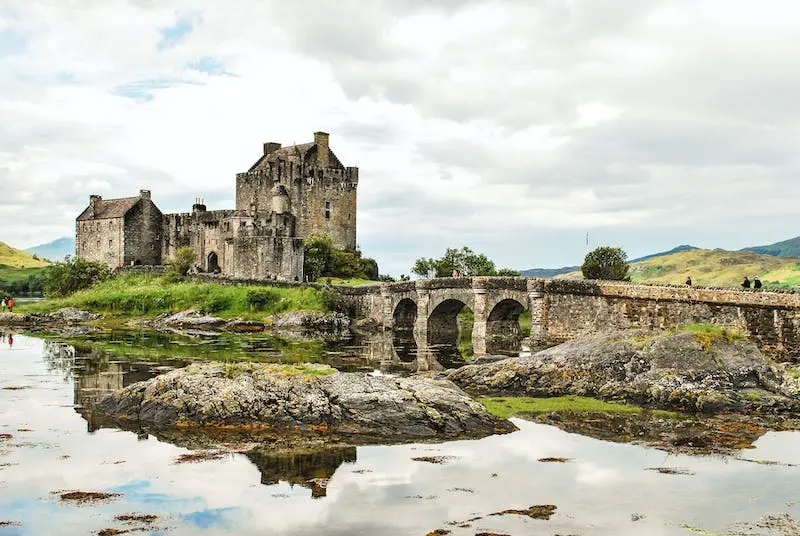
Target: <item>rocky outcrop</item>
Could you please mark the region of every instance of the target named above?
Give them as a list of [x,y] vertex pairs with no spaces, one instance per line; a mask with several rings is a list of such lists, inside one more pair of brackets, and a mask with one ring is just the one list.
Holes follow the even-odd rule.
[[348,316],[341,313],[326,313],[299,311],[294,311],[281,315],[274,315],[272,318],[272,327],[279,329],[293,329],[320,332],[324,332],[341,333],[349,331],[352,321]]
[[101,315],[70,307],[60,309],[52,313],[18,313],[0,312],[0,325],[27,326],[54,324],[73,324],[101,319]]
[[523,358],[514,358],[481,365],[469,365],[448,373],[448,378],[469,392],[477,394],[540,396],[578,395],[628,401],[653,407],[707,412],[742,411],[786,412],[800,410],[800,398],[786,395],[780,372],[770,364],[753,343],[742,341],[700,339],[692,333],[664,333],[620,332],[574,340]]
[[119,420],[160,427],[189,426],[212,426],[317,431],[396,439],[474,437],[514,430],[512,423],[494,418],[479,404],[449,381],[424,378],[399,378],[358,373],[340,373],[321,365],[220,364],[195,364],[125,388],[100,402],[93,410]]

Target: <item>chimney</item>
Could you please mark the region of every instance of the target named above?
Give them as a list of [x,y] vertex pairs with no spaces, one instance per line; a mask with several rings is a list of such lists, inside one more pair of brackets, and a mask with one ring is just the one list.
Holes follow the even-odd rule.
[[265,142],[263,145],[263,151],[264,155],[268,155],[276,151],[281,148],[281,144],[280,143],[270,142]]
[[96,214],[99,203],[102,201],[102,197],[98,195],[90,195],[90,201],[89,206],[90,212],[89,214],[90,218],[94,218]]
[[319,131],[314,133],[314,140],[317,147],[317,155],[316,166],[322,168],[327,168],[329,165],[329,134],[324,132]]
[[151,191],[149,190],[140,190],[140,198],[145,199],[151,199]]

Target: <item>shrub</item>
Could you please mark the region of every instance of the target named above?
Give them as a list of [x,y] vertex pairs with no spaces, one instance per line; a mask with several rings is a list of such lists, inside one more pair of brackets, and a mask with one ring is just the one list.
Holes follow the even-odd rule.
[[191,247],[183,247],[178,249],[174,258],[169,263],[166,275],[169,280],[174,281],[183,278],[194,265],[196,260],[196,255],[195,250]]
[[47,295],[53,297],[62,297],[71,295],[75,292],[92,286],[107,279],[111,276],[111,270],[106,264],[77,258],[66,257],[65,261],[52,264],[45,269],[44,276],[44,290]]
[[251,311],[262,311],[271,308],[281,300],[281,296],[273,290],[265,288],[253,288],[247,290],[246,301]]

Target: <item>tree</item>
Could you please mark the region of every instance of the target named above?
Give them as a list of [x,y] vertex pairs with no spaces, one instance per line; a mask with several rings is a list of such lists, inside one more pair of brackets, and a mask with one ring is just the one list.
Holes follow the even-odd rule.
[[178,249],[173,259],[169,263],[167,270],[167,276],[172,279],[179,279],[185,276],[194,265],[196,260],[196,254],[194,248],[186,246]]
[[435,272],[435,277],[450,277],[455,270],[461,275],[476,276],[494,276],[498,275],[511,276],[518,276],[519,272],[504,268],[498,270],[493,262],[484,254],[475,253],[471,248],[465,246],[460,249],[447,248],[443,257],[439,259],[427,258],[421,258],[417,260],[412,268],[412,273],[425,277],[429,272]]
[[377,280],[378,276],[378,268],[377,263],[374,259],[363,257],[361,252],[357,249],[338,249],[333,243],[332,238],[324,234],[313,234],[304,241],[304,273],[307,278],[312,281],[325,277],[358,278]]
[[46,296],[59,297],[67,296],[79,290],[91,287],[95,284],[103,281],[111,276],[111,270],[105,263],[95,262],[67,256],[64,261],[52,264],[45,269],[44,276],[44,289]]
[[626,261],[627,255],[621,248],[603,247],[599,247],[586,255],[581,271],[586,279],[621,280],[629,281],[628,274],[629,267]]

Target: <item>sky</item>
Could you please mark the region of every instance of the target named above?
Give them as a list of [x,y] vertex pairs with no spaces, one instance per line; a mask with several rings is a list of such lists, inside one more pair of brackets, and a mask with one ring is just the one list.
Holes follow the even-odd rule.
[[260,157],[263,142],[306,143],[318,129],[331,133],[330,146],[345,166],[359,166],[358,243],[365,255],[378,259],[381,273],[407,274],[417,257],[440,257],[446,248],[468,246],[491,257],[499,266],[521,269],[581,264],[588,247],[619,246],[633,258],[684,244],[731,249],[774,242],[798,235],[800,99],[800,4],[792,0],[603,0],[336,0],[271,1],[107,0],[0,0],[0,241],[24,248],[74,234],[74,220],[95,193],[107,198],[133,196],[148,188],[162,212],[188,211],[198,196],[212,209],[234,208],[235,173],[245,171]]

